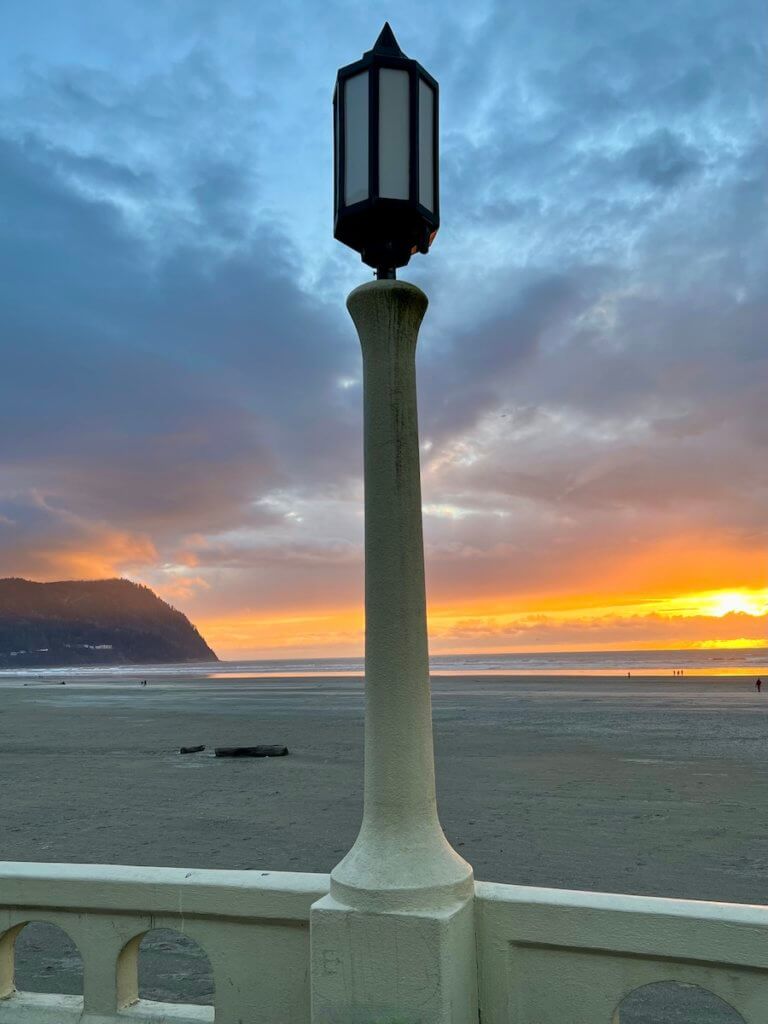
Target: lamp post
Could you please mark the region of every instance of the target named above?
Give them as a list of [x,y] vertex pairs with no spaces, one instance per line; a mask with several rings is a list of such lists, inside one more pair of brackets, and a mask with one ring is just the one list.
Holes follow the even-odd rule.
[[330,894],[312,907],[312,1024],[378,1024],[417,1021],[421,1024],[469,1024],[477,1021],[472,869],[447,843],[437,814],[429,676],[414,348],[428,299],[418,287],[395,279],[396,269],[407,264],[414,252],[427,253],[439,226],[438,179],[438,89],[433,77],[401,51],[388,24],[363,59],[339,70],[334,99],[334,234],[376,270],[377,280],[354,289],[346,303],[359,334],[363,359],[365,522],[366,691],[364,817],[355,845],[331,873]]

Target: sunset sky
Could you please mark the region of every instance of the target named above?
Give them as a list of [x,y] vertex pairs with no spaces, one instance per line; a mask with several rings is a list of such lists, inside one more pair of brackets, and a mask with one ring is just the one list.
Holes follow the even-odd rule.
[[544,0],[494,3],[190,0],[175,2],[10,0],[0,43],[0,572],[40,580],[123,576],[146,583],[189,615],[222,657],[353,655],[363,650],[360,349],[343,300],[370,272],[331,236],[331,95],[336,69],[369,49],[387,17],[406,53],[420,60],[441,84],[442,226],[433,250],[400,273],[431,296],[418,355],[428,593],[433,652],[763,645],[768,611],[768,286],[764,10],[760,0]]

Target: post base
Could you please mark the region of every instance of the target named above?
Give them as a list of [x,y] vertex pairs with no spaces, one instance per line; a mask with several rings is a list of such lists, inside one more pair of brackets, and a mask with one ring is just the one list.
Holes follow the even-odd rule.
[[477,1024],[478,1015],[473,899],[438,909],[376,913],[352,909],[329,895],[316,902],[311,909],[311,950],[312,1024]]

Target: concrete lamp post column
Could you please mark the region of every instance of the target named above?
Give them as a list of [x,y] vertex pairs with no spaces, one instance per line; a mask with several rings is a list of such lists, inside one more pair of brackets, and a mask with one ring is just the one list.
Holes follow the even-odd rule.
[[354,846],[331,874],[330,894],[312,907],[312,1024],[477,1024],[472,868],[450,846],[441,830],[436,805],[426,615],[415,370],[415,352],[418,332],[428,301],[420,289],[398,280],[379,280],[354,289],[346,302],[361,339],[364,375],[364,399],[366,671],[365,794],[363,823]]

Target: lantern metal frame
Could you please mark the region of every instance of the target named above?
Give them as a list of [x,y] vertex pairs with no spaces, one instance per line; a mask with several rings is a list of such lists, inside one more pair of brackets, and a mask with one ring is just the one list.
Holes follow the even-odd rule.
[[[387,22],[375,45],[359,60],[339,69],[333,96],[334,118],[334,237],[359,252],[364,263],[375,268],[379,277],[393,278],[397,267],[405,266],[416,252],[427,253],[439,228],[439,87],[437,81],[416,61],[403,54]],[[383,68],[404,71],[408,73],[409,144],[408,199],[381,197],[379,183],[380,154],[379,129],[380,72]],[[344,203],[346,188],[346,81],[363,72],[368,72],[368,197],[348,205]],[[433,92],[432,135],[433,175],[433,210],[419,202],[420,167],[419,136],[419,83],[422,79]]]

